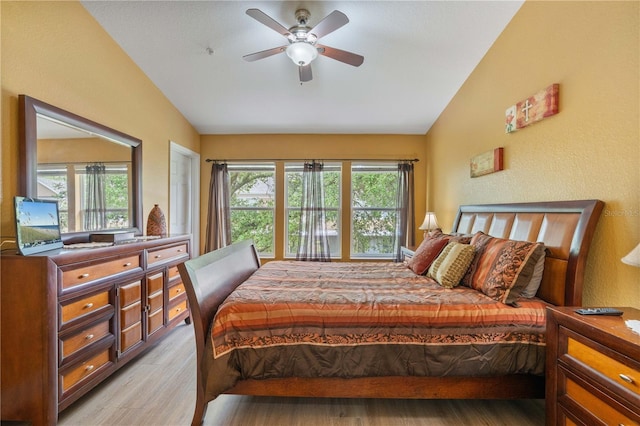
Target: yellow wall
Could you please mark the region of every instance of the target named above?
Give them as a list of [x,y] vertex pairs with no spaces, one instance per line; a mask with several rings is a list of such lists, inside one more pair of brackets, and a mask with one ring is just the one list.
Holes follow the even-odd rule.
[[[418,159],[414,166],[415,183],[416,233],[423,234],[416,228],[421,224],[425,211],[425,175],[426,165],[424,136],[393,135],[288,135],[206,135],[201,138],[202,178],[201,185],[202,190],[201,194],[202,218],[201,229],[206,231],[206,222],[211,165],[205,162],[207,158],[221,160],[258,159],[316,159],[320,160],[343,159]],[[343,259],[347,257],[349,241],[349,212],[343,211],[342,227],[343,239],[342,249]],[[282,258],[284,234],[279,232],[276,236],[276,258]],[[276,223],[284,224],[284,216],[276,217]],[[276,202],[283,207],[284,197],[277,197]],[[201,237],[201,246],[204,247],[204,237]],[[343,188],[343,197],[347,196],[344,192],[350,188]],[[344,163],[342,168],[349,167],[349,163]],[[284,193],[281,187],[280,194]],[[284,229],[281,224],[280,229]]]
[[[605,209],[600,219],[587,264],[583,303],[588,306],[601,305],[640,306],[640,269],[622,264],[619,259],[640,242],[640,223],[639,52],[640,2],[539,2],[528,1],[523,6],[427,134],[429,161],[429,200],[444,227],[451,227],[457,206],[461,204],[596,198],[606,202]],[[504,134],[504,115],[506,108],[553,83],[560,83],[560,114],[511,134]],[[505,170],[475,179],[469,178],[469,161],[470,157],[500,146],[505,148]]]
[[117,144],[102,138],[96,137],[92,138],[58,139],[37,139],[37,164],[44,164],[85,163],[98,162],[131,162],[131,148],[123,145]]
[[18,2],[0,1],[1,22],[2,152],[1,232],[2,237],[16,234],[13,227],[12,197],[17,194],[19,170],[18,165],[18,94],[26,94],[143,140],[143,217],[157,202],[168,213],[169,197],[169,141],[173,140],[196,152],[199,152],[199,134],[100,26],[79,2]]

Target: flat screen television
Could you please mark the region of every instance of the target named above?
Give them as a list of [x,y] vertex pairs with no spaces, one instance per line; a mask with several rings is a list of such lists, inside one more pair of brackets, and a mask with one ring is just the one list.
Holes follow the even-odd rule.
[[15,196],[16,230],[18,251],[23,255],[28,255],[58,248],[62,248],[63,244],[60,231],[59,218],[58,203],[52,200],[36,199]]

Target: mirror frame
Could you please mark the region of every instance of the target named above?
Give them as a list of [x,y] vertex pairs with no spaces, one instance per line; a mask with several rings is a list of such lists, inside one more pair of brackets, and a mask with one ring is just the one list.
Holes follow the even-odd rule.
[[[131,224],[130,228],[122,228],[123,231],[133,231],[136,235],[140,235],[143,222],[142,209],[142,141],[138,139],[75,114],[25,95],[19,95],[19,168],[21,172],[19,180],[19,195],[31,198],[37,198],[37,116],[41,115],[85,131],[93,135],[103,137],[112,141],[127,145],[132,148],[131,160],[132,192],[131,207],[132,211]],[[89,235],[92,231],[81,231],[63,234],[63,241],[68,242],[76,242],[88,241]]]

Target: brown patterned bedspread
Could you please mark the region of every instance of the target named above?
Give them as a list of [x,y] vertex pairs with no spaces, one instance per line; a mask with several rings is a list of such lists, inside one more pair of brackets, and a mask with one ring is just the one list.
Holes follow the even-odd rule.
[[521,373],[544,374],[544,355],[545,303],[537,299],[520,299],[516,308],[499,303],[477,291],[466,287],[444,288],[429,278],[416,275],[403,264],[387,262],[359,263],[337,263],[274,261],[265,264],[234,291],[220,307],[211,330],[214,363],[225,363],[215,368],[218,374],[227,369],[235,378],[303,377],[326,376],[349,377],[391,375],[495,375]]

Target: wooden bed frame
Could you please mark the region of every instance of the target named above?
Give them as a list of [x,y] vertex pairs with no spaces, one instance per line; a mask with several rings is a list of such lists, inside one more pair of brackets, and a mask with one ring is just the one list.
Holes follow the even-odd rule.
[[[469,234],[481,231],[493,236],[521,240],[544,242],[548,250],[542,284],[537,297],[555,305],[578,306],[582,304],[583,275],[589,248],[603,204],[597,200],[460,206],[452,231]],[[491,377],[374,377],[344,379],[340,378],[289,378],[258,380],[241,380],[224,393],[261,396],[369,398],[457,399],[499,399],[544,398],[545,388],[544,377],[528,375],[511,375]],[[260,267],[260,259],[251,242],[240,242],[188,261],[178,266],[187,291],[195,333],[197,354],[197,399],[192,424],[197,425],[202,423],[210,398],[206,393],[209,377],[207,357],[212,355],[205,353],[209,330],[217,309],[230,293]]]

